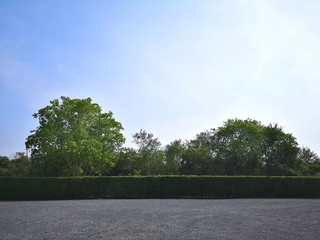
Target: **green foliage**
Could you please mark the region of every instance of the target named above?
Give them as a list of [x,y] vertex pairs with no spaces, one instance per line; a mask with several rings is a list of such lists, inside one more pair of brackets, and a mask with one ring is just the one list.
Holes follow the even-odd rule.
[[211,146],[212,132],[205,131],[207,132],[202,132],[196,136],[196,138],[192,140],[186,142],[184,150],[182,154],[181,166],[181,170],[182,174],[191,175],[206,175],[213,174],[216,170],[214,164],[213,154]]
[[133,177],[72,177],[68,178],[64,177],[54,178],[30,178],[0,177],[0,200],[38,200],[71,199],[106,198],[258,198],[262,197],[301,198],[320,198],[320,178],[314,177],[253,177],[235,176],[231,177],[223,176],[162,176],[158,177],[146,176],[137,176]]
[[133,135],[133,142],[137,145],[137,149],[129,148],[120,148],[125,139],[120,132],[123,128],[113,117],[111,112],[102,113],[99,105],[91,103],[91,99],[72,99],[65,97],[61,97],[61,101],[57,100],[51,101],[51,105],[39,110],[34,117],[39,119],[40,126],[27,138],[26,145],[31,151],[32,164],[19,164],[23,167],[15,167],[3,157],[0,161],[0,175],[12,176],[10,175],[26,176],[28,172],[32,176],[96,176],[104,173],[113,176],[187,175],[244,175],[259,176],[263,175],[274,176],[320,176],[320,158],[308,148],[299,148],[295,137],[287,133],[277,124],[263,125],[258,121],[250,119],[243,120],[237,119],[228,119],[221,127],[198,133],[194,139],[184,141],[176,140],[167,145],[163,148],[160,141],[151,134],[142,129]]
[[257,121],[249,119],[245,120],[231,119],[224,123],[221,127],[197,134],[195,138],[187,141],[176,140],[162,148],[158,139],[153,137],[153,135],[142,130],[134,135],[134,142],[138,145],[138,149],[126,149],[120,154],[119,159],[115,168],[116,171],[112,171],[112,175],[168,175],[172,174],[181,175],[243,175],[260,176],[264,175],[275,176],[320,176],[320,161],[318,156],[308,148],[299,148],[296,140],[291,134],[285,133],[279,125],[273,124],[266,126]]
[[32,131],[26,142],[26,147],[31,150],[32,165],[31,166],[31,174],[37,176],[76,176],[99,175],[102,157],[104,156],[104,164],[110,167],[114,166],[116,159],[116,155],[124,140],[124,136],[119,132],[123,129],[121,123],[117,122],[113,117],[112,112],[102,113],[99,105],[92,103],[90,98],[84,99],[71,99],[67,97],[61,97],[61,102],[57,99],[50,102],[50,105],[39,110],[34,117],[39,119],[40,126],[35,130]]
[[161,149],[161,145],[160,141],[156,138],[155,139],[152,133],[148,133],[144,130],[139,130],[141,131],[133,135],[134,141],[138,147],[136,158],[136,160],[138,167],[141,171],[139,174],[144,175],[149,175],[164,174],[164,154]]
[[[310,167],[305,167],[302,159],[298,157],[299,148],[295,138],[290,134],[285,133],[277,124],[266,126],[257,121],[249,119],[246,120],[232,119],[224,123],[224,125],[218,128],[198,134],[194,140],[188,141],[184,144],[182,155],[181,165],[180,169],[182,174],[207,175],[301,175],[308,171]],[[315,172],[317,168],[315,164]],[[309,166],[311,164],[305,163]]]
[[8,157],[4,156],[0,156],[0,176],[10,176],[9,172],[10,170],[10,161]]
[[0,176],[27,176],[29,172],[30,162],[30,161],[25,154],[21,152],[17,152],[11,160],[8,157],[4,156],[0,156]]
[[307,198],[311,197],[316,198],[320,198],[320,187],[319,182],[320,184],[320,178],[318,177],[273,177],[271,178],[270,195],[271,197],[284,198]]
[[295,139],[291,134],[287,134],[283,132],[282,128],[276,124],[274,125],[270,125],[264,128],[265,141],[264,145],[265,151],[265,161],[267,174],[276,176],[283,175],[299,175],[302,163],[297,156],[299,151],[298,144]]
[[121,149],[120,153],[118,155],[118,159],[116,163],[114,168],[110,171],[110,175],[113,176],[128,176],[137,175],[142,171],[139,167],[139,163],[138,161],[140,160],[138,154],[136,150],[132,148],[126,148],[126,147]]
[[303,164],[303,175],[316,176],[320,176],[320,157],[308,147],[303,147],[299,149],[298,157]]
[[175,140],[166,146],[164,150],[165,158],[165,162],[164,171],[166,175],[178,175],[179,173],[180,166],[182,161],[182,155],[184,151],[184,147],[182,141],[180,140]]
[[316,163],[320,163],[320,157],[314,152],[309,148],[307,147],[303,147],[299,149],[298,158],[305,162],[305,163],[309,163],[311,164]]
[[[115,178],[109,180],[116,182],[120,181],[122,185],[118,185],[117,188],[109,189],[109,197],[124,198],[221,198],[244,197],[260,197],[267,196],[266,178],[238,177],[223,177],[201,176],[170,176],[154,177],[148,176],[150,177],[125,178]],[[123,190],[122,184],[126,186]]]
[[63,177],[58,178],[56,177],[39,178],[37,177],[20,178],[12,177],[0,177],[0,190],[1,188],[0,200],[47,200],[70,199],[77,199],[98,198],[100,193],[100,179],[96,177],[69,177],[71,178]]
[[263,150],[264,143],[263,134],[263,127],[260,122],[253,120],[241,120],[235,119],[233,120],[228,120],[223,126],[218,128],[213,137],[213,150],[215,153],[215,159],[220,170],[223,171],[219,174],[230,175],[261,175],[263,166],[262,157],[264,153]]

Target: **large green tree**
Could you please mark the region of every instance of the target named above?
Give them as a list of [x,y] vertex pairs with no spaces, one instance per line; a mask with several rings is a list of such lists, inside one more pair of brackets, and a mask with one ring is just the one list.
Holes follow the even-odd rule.
[[295,138],[291,134],[285,133],[281,127],[277,124],[272,124],[265,126],[258,121],[249,119],[245,120],[235,119],[230,119],[221,127],[219,127],[214,135],[212,145],[216,163],[222,170],[221,174],[233,175],[237,174],[242,175],[297,175],[301,174],[302,168],[302,162],[297,156],[299,148]]
[[31,150],[31,157],[32,161],[31,170],[31,174],[39,176],[76,176],[99,175],[103,166],[107,169],[115,164],[117,153],[125,140],[121,132],[123,128],[120,122],[116,121],[113,116],[112,112],[102,113],[101,108],[98,104],[92,103],[91,98],[83,99],[71,99],[67,97],[61,97],[61,100],[57,99],[50,101],[50,105],[43,108],[32,116],[39,119],[39,125],[36,130],[31,131],[32,134],[27,138],[26,147]]
[[219,174],[230,175],[258,175],[263,173],[264,138],[263,131],[263,127],[260,122],[249,119],[245,120],[235,119],[230,119],[221,127],[218,128],[214,134],[212,144],[212,149],[214,153],[216,165],[219,170]]

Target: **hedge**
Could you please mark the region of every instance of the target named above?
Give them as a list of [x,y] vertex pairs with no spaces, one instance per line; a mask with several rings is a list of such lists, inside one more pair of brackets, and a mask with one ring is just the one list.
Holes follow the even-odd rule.
[[221,176],[146,176],[144,177],[78,177],[34,178],[0,177],[0,200],[42,200],[75,199],[117,198],[264,198],[268,197],[285,198],[320,198],[320,177],[255,177],[241,176],[237,177]]

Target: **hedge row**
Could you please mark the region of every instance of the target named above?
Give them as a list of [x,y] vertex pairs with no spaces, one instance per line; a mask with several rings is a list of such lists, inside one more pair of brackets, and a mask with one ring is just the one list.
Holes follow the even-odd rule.
[[286,198],[320,198],[320,177],[251,177],[241,176],[237,177],[213,176],[166,176],[148,177],[104,177],[60,178],[27,178],[5,177],[0,177],[0,200],[42,200],[75,199],[110,198],[263,198],[267,197]]

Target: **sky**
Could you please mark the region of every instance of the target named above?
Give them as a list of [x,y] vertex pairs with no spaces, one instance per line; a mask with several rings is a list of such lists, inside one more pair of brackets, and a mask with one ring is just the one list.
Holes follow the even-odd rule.
[[82,0],[37,0],[0,0],[0,155],[11,156],[16,152],[25,151],[25,140],[39,124],[31,115],[63,95],[71,98],[90,98],[102,107],[103,112],[112,111],[116,120],[122,123],[127,146],[132,146],[132,135],[142,129],[153,134],[165,145],[176,139],[192,139],[200,132],[221,126],[229,119],[255,119],[266,125],[277,122],[286,133],[291,133],[300,145],[308,147],[320,155],[320,96],[320,0],[258,0],[199,0],[195,1],[181,0],[140,0],[136,1],[126,0],[113,1],[103,0],[88,1]]

